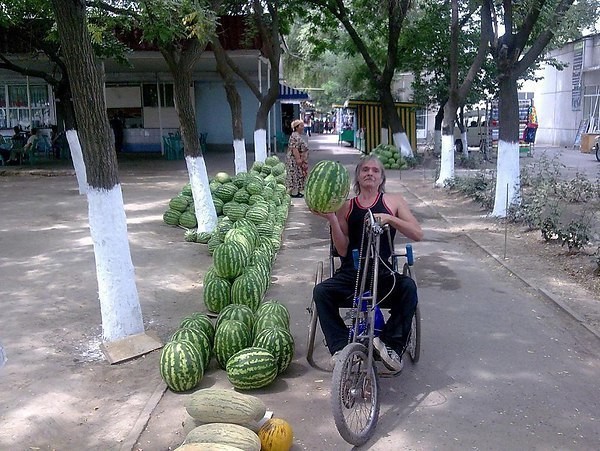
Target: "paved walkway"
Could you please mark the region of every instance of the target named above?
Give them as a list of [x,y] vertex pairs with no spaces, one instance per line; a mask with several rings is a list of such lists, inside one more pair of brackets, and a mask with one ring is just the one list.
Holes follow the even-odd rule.
[[[0,297],[3,301],[0,319],[0,336],[9,360],[0,373],[1,385],[12,389],[0,391],[0,449],[18,449],[163,450],[180,442],[189,423],[182,408],[182,396],[166,392],[157,370],[157,353],[115,366],[106,365],[99,350],[100,328],[93,252],[89,238],[85,197],[78,195],[76,182],[68,162],[55,162],[33,168],[0,167],[0,212],[0,270],[3,276]],[[121,155],[119,164],[129,228],[131,247],[146,326],[165,340],[185,315],[202,309],[200,294],[201,274],[211,259],[202,247],[183,242],[181,230],[164,226],[160,218],[169,200],[188,180],[184,161],[166,161],[148,156]],[[272,296],[288,296],[295,304],[293,331],[299,344],[304,338],[305,320],[301,307],[306,304],[305,294],[312,281],[314,262],[323,258],[326,242],[324,225],[306,210],[301,199],[294,199],[285,233],[285,245],[274,266]],[[467,236],[511,272],[510,260],[501,259],[504,238],[500,234],[469,228],[469,220],[478,213],[465,207],[458,209],[438,203],[432,186],[434,170],[390,171],[389,177],[390,190],[406,190],[413,199],[431,207],[431,214],[446,221],[447,227]],[[292,366],[291,375],[260,396],[278,401],[277,411],[298,417],[300,409],[313,409],[305,415],[331,415],[323,410],[322,399],[312,401],[301,395],[307,392],[327,395],[327,373],[308,373],[301,354]],[[336,136],[313,135],[309,141],[312,162],[323,158],[335,159],[351,168],[361,155],[346,145],[338,145]],[[581,314],[552,292],[553,283],[537,279],[533,274],[514,274],[561,307],[594,334],[599,334],[592,320],[600,320],[600,312],[593,319]],[[575,150],[537,147],[533,157],[558,154],[569,171],[588,170],[597,176],[600,165],[593,156]],[[233,171],[232,155],[206,153],[205,158],[210,172]],[[224,383],[222,373],[209,373],[202,385],[217,386]],[[303,438],[303,448],[296,445],[294,449],[314,449],[323,437]],[[586,301],[586,294],[571,286],[573,296]],[[330,430],[323,433],[325,438],[338,435]]]

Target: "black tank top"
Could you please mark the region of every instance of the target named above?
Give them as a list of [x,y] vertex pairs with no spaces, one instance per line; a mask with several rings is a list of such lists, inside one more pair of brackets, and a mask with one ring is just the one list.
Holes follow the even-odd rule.
[[[348,229],[349,241],[346,256],[342,258],[342,266],[347,267],[353,267],[353,263],[352,250],[361,248],[364,218],[369,208],[372,213],[382,213],[393,214],[385,202],[383,193],[379,193],[374,203],[370,206],[362,206],[356,197],[351,199],[350,208],[346,218],[348,225]],[[389,260],[392,252],[388,242],[387,233],[381,236],[380,245],[380,257],[385,260]],[[394,240],[396,231],[393,227],[390,227],[390,233],[392,241]],[[364,243],[366,246],[366,238]]]

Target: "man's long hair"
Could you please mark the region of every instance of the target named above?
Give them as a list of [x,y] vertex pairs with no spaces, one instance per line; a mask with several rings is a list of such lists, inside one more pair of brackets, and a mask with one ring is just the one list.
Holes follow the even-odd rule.
[[382,162],[377,156],[373,155],[369,155],[364,157],[363,157],[356,167],[355,172],[354,183],[353,188],[357,197],[360,193],[360,188],[358,180],[361,171],[364,164],[370,161],[375,161],[379,167],[382,177],[382,182],[378,188],[378,192],[383,193],[385,192],[385,188],[386,178],[385,169]]

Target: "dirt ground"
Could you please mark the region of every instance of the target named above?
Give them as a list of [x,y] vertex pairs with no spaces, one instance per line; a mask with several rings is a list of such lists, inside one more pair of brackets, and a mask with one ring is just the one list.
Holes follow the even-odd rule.
[[[157,370],[157,353],[117,365],[107,365],[99,348],[101,334],[93,251],[89,235],[85,197],[78,194],[76,180],[71,171],[26,171],[20,176],[9,174],[0,178],[0,296],[1,302],[0,339],[9,359],[0,372],[0,449],[14,450],[125,449],[165,451],[180,443],[186,428],[179,395],[164,396],[164,387]],[[126,160],[120,170],[130,236],[131,249],[146,326],[165,341],[185,315],[203,309],[200,294],[202,271],[211,261],[203,246],[183,242],[183,231],[162,224],[162,215],[170,198],[178,192],[186,181],[185,164],[180,161],[162,162],[158,165]],[[433,186],[434,172],[424,167],[400,173],[392,171],[389,178],[399,179],[399,185],[430,205],[447,220],[449,228],[468,237],[527,283],[558,302],[593,332],[600,336],[600,280],[593,273],[593,258],[587,254],[570,255],[560,246],[544,245],[538,232],[527,232],[516,226],[505,227],[502,223],[484,216],[484,212],[471,201]],[[280,258],[276,263],[274,283],[312,283],[310,274],[305,279],[296,266],[284,266]],[[301,365],[292,365],[290,374],[270,390],[271,395],[286,391],[296,375],[303,371]],[[285,228],[289,240],[300,239],[293,235],[302,225],[298,217]],[[230,164],[214,162],[210,166],[212,171],[231,170]],[[218,375],[209,372],[206,384],[219,386]],[[165,435],[159,423],[179,424]],[[301,260],[315,260],[303,247]],[[177,415],[173,418],[173,406],[179,406]],[[302,317],[295,326],[303,330]]]

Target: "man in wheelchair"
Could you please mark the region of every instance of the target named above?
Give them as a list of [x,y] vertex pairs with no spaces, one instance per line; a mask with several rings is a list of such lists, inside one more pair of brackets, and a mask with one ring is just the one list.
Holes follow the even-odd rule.
[[[352,306],[357,277],[352,251],[361,248],[364,219],[369,209],[379,223],[389,225],[392,241],[397,231],[411,240],[420,241],[423,237],[422,228],[412,213],[402,194],[385,193],[385,171],[381,162],[376,156],[367,156],[360,161],[355,170],[354,189],[356,196],[346,201],[337,212],[325,214],[314,213],[325,218],[329,222],[333,244],[341,259],[341,266],[332,277],[315,286],[313,296],[322,331],[329,351],[333,355],[342,350],[348,342],[348,330],[338,309]],[[380,257],[385,264],[379,264],[378,285],[378,302],[380,307],[390,309],[390,315],[380,335],[374,338],[374,349],[389,370],[397,372],[403,368],[402,356],[408,340],[413,316],[418,301],[416,284],[412,279],[392,270],[391,258],[392,250],[387,239],[382,239],[380,246]]]

